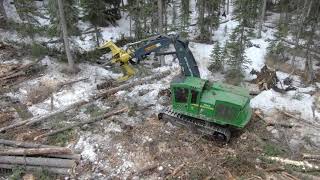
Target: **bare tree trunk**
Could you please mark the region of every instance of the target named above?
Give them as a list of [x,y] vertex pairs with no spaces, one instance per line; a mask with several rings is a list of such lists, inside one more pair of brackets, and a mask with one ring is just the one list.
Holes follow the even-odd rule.
[[129,19],[129,36],[132,37],[132,18],[130,14]]
[[229,14],[229,4],[230,4],[229,0],[227,0],[227,5],[226,12],[227,10],[226,14]]
[[94,29],[96,38],[96,44],[98,48],[100,44],[99,39],[99,32],[100,34],[99,30],[96,25],[94,25]]
[[69,70],[72,72],[76,71],[75,70],[74,65],[74,61],[71,54],[70,49],[68,35],[66,22],[65,17],[63,4],[62,0],[57,0],[58,2],[58,6],[60,19],[60,23],[62,27],[62,31],[64,42],[65,49],[68,61],[69,66]]
[[[312,83],[314,81],[315,77],[315,75],[313,69],[313,63],[312,58],[310,54],[310,48],[311,44],[313,44],[314,35],[316,30],[316,23],[315,21],[312,25],[311,31],[311,35],[309,37],[307,47],[306,54],[305,71],[305,72],[307,76],[307,81],[308,83]],[[311,0],[308,12],[309,14],[311,7],[312,1]]]
[[4,4],[4,0],[0,0],[0,16],[3,16],[3,18],[6,22],[7,18],[7,16],[4,6],[3,2]]
[[258,38],[261,38],[262,27],[264,20],[266,8],[266,4],[267,0],[264,0],[263,3],[263,7],[262,8],[260,20],[258,34]]
[[[303,28],[303,23],[305,19],[306,15],[306,9],[308,1],[305,1],[304,6],[301,12],[301,17],[300,17],[298,22],[297,33],[295,39],[295,49],[297,49],[299,45],[300,38],[301,32]],[[292,60],[292,66],[294,69],[295,64],[296,54],[294,54]]]
[[[159,0],[157,1],[158,5],[158,14],[159,18],[158,23],[158,32],[161,36],[163,33],[163,7],[162,0]],[[160,57],[160,62],[161,66],[164,66],[165,65],[164,56],[160,56],[159,59]]]
[[177,11],[177,2],[176,4],[175,0],[173,0],[172,3],[173,3],[172,8],[172,13],[173,11],[172,16],[172,24],[174,27],[175,29],[176,25]]

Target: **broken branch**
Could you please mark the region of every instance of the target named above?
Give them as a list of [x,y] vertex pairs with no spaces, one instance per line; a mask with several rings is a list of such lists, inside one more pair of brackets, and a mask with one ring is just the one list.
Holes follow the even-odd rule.
[[34,118],[22,121],[19,122],[2,128],[0,128],[0,132],[4,132],[4,131],[18,127],[25,125],[29,125],[42,121],[49,119],[49,118],[61,113],[75,108],[85,104],[89,102],[83,100],[83,101],[78,102],[71,105],[63,109],[62,109],[52,112],[47,115],[46,115],[35,117]]
[[305,159],[315,159],[320,160],[320,155],[306,154],[302,154],[304,160]]
[[111,112],[94,118],[86,121],[77,123],[70,126],[65,127],[45,134],[40,135],[34,138],[37,139],[49,136],[54,135],[61,132],[71,129],[75,127],[81,126],[87,124],[93,123],[107,118],[120,113],[127,111],[127,108],[124,108],[119,110],[113,111]]
[[[16,147],[27,148],[60,148],[57,146],[51,146],[47,145],[39,144],[28,142],[14,141],[2,139],[0,139],[0,144],[8,146]],[[49,154],[45,156],[52,157],[67,159],[73,159],[80,162],[81,156],[80,154],[59,154],[61,155],[55,154]]]
[[265,159],[273,161],[278,162],[285,165],[291,165],[295,166],[300,167],[305,171],[319,171],[320,169],[320,167],[318,165],[312,164],[306,161],[297,161],[284,158],[278,157],[272,157],[268,156],[263,158],[265,158]]

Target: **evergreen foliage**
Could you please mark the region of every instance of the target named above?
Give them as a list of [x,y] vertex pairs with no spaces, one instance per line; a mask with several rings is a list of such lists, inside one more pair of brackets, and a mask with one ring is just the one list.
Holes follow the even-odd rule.
[[230,40],[226,45],[227,56],[226,54],[227,61],[226,61],[230,68],[230,71],[242,74],[244,69],[247,68],[248,63],[250,63],[250,62],[245,55],[245,48],[248,42],[247,33],[246,35],[247,32],[245,27],[238,25],[240,26],[236,27],[230,37]]
[[[68,31],[70,35],[79,35],[80,32],[77,26],[78,21],[79,11],[76,5],[77,5],[77,1],[75,0],[63,0],[64,6],[64,11],[66,19],[67,27]],[[60,36],[61,29],[60,25],[58,9],[58,5],[56,0],[49,0],[48,7],[49,12],[50,16],[51,25],[48,31],[48,34],[52,36]]]
[[260,0],[238,0],[234,2],[235,10],[236,17],[238,18],[241,25],[242,26],[250,28],[254,28],[257,21],[258,15],[259,17],[259,12],[262,1]]
[[222,71],[223,69],[224,63],[222,58],[223,58],[222,54],[223,52],[221,50],[220,44],[221,43],[217,42],[214,47],[210,55],[211,63],[209,66],[209,70],[212,72]]
[[106,26],[110,23],[107,22],[107,18],[105,13],[106,7],[106,2],[103,0],[81,0],[80,2],[84,12],[85,13],[83,17],[85,21],[86,20],[89,21],[95,26]]
[[182,37],[187,38],[188,36],[188,34],[186,30],[189,26],[190,22],[189,23],[190,19],[190,0],[183,0],[181,1],[180,14],[180,33]]

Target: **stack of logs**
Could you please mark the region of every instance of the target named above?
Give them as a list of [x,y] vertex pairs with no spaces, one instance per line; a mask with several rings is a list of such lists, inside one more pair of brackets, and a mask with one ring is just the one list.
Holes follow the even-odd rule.
[[0,169],[12,169],[18,166],[22,167],[28,171],[40,171],[45,170],[52,173],[63,175],[72,175],[77,163],[81,160],[81,154],[75,154],[68,148],[55,146],[51,146],[39,144],[25,142],[13,141],[8,140],[0,139],[0,144],[6,146],[10,146],[12,147],[0,150]]

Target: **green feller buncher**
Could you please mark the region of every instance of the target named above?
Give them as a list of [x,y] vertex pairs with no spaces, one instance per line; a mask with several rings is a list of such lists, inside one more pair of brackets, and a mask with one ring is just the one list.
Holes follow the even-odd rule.
[[[200,78],[200,73],[196,62],[192,53],[188,47],[188,42],[182,40],[176,35],[170,35],[168,36],[160,35],[133,44],[143,44],[138,48],[134,49],[131,43],[127,51],[117,47],[111,40],[99,48],[111,48],[113,57],[112,62],[116,63],[120,63],[124,71],[125,76],[120,79],[125,80],[133,76],[135,71],[130,66],[138,63],[152,53],[159,55],[175,54],[181,67],[181,74],[173,79],[170,85],[170,89],[172,96],[172,107],[164,108],[158,115],[158,119],[172,122],[175,124],[180,124],[197,130],[205,134],[219,137],[228,142],[231,136],[230,129],[240,129],[244,128],[251,118],[252,112],[250,105],[250,98],[249,91],[244,88],[217,82],[213,83]],[[171,43],[175,48],[175,52],[159,52],[164,47],[168,47]]]

